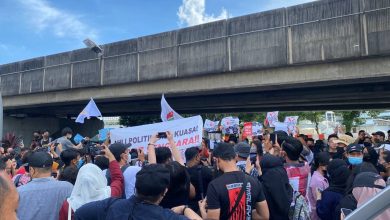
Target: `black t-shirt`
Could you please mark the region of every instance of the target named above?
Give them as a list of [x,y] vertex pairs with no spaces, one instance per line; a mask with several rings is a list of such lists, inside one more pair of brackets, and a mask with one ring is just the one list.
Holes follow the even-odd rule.
[[246,216],[251,217],[252,213],[250,212],[255,209],[256,203],[261,202],[265,200],[265,198],[262,186],[260,182],[254,178],[250,176],[245,174],[241,171],[235,171],[233,172],[229,172],[224,174],[211,182],[208,188],[207,195],[207,201],[208,209],[220,209],[220,219],[227,219],[227,215],[233,207],[240,191],[243,183],[244,177],[247,178],[247,183],[245,191],[236,210],[231,216],[230,220],[243,220],[247,219]]
[[[200,166],[196,166],[188,168],[188,170],[190,177],[191,183],[194,187],[196,192],[196,194],[195,198],[190,200],[189,204],[190,208],[197,212],[199,208],[198,205],[198,201],[202,199],[202,191],[203,193],[203,197],[205,197],[207,192],[208,184],[212,181],[213,177],[212,172],[208,167],[198,165]],[[200,182],[201,180],[202,182],[203,188],[201,187]]]

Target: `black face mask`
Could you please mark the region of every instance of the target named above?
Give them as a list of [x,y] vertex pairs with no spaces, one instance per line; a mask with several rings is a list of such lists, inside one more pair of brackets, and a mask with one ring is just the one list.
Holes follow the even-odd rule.
[[364,142],[363,145],[364,143],[364,147],[371,147],[373,145],[369,142]]

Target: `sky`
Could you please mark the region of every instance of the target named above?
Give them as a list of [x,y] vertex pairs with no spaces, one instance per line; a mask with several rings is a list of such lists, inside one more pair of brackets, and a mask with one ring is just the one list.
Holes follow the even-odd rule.
[[184,27],[196,25],[217,20],[240,16],[252,13],[309,2],[313,0],[0,0],[0,65],[26,59],[68,51],[85,47],[82,41],[86,38],[90,38],[99,44],[103,44],[173,30]]

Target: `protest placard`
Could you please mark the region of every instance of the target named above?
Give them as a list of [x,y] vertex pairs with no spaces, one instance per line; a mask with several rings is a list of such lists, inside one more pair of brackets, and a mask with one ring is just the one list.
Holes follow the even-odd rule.
[[100,130],[99,131],[99,141],[105,141],[107,138],[107,136],[110,130],[112,130],[112,128],[104,128]]
[[283,122],[276,122],[274,123],[275,127],[275,131],[286,131],[284,132],[289,133],[288,128],[288,124]]
[[[159,132],[164,132],[169,131],[173,133],[176,145],[183,155],[185,150],[190,147],[196,146],[197,147],[201,145],[203,126],[203,122],[201,116],[194,116],[194,117],[179,119],[171,121],[132,127],[114,129],[110,131],[110,135],[112,143],[120,142],[126,144],[131,144],[131,148],[137,148],[135,149],[143,148],[145,153],[147,153],[147,146],[152,135],[153,135]],[[156,143],[157,147],[169,147],[167,139],[161,139]]]
[[76,144],[78,144],[85,138],[79,134],[76,134],[73,139]]
[[214,132],[218,131],[218,129],[219,121],[212,121],[208,119],[206,119],[204,125],[204,130],[208,132]]
[[290,125],[297,125],[299,116],[286,116],[284,122]]
[[263,133],[263,125],[259,122],[253,122],[252,125],[252,136],[256,136],[264,134]]
[[229,116],[230,117],[226,117],[221,120],[222,132],[224,134],[238,134],[239,132],[239,120],[238,118]]
[[248,137],[251,137],[253,132],[252,129],[252,122],[244,122],[244,125],[242,134],[242,138],[244,138],[244,139]]
[[278,111],[273,111],[275,112],[268,112],[266,118],[268,122],[270,128],[271,127],[275,127],[275,122],[278,122]]

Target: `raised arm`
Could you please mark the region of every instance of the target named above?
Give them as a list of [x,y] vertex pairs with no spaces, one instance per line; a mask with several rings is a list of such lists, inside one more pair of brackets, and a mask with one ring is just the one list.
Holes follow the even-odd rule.
[[151,136],[149,143],[147,147],[148,156],[148,160],[149,164],[156,164],[156,160],[155,145],[158,140],[159,140],[158,135],[159,134],[155,134]]
[[172,155],[175,161],[176,161],[185,167],[184,162],[181,156],[179,151],[176,146],[175,142],[173,138],[173,134],[169,131],[166,132],[167,136],[168,142],[170,146],[172,153]]

